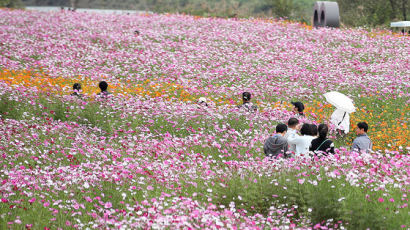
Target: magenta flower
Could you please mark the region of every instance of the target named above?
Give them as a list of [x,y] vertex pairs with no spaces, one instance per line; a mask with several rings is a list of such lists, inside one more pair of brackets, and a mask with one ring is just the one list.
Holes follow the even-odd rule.
[[106,202],[104,206],[106,209],[107,207],[107,209],[112,207],[112,203],[110,202]]

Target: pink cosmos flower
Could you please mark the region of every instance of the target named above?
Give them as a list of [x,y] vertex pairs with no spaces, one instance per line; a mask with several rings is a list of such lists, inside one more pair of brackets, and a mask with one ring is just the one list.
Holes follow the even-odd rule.
[[108,203],[105,203],[104,207],[107,208],[111,208],[112,207],[112,203],[110,202],[106,202]]

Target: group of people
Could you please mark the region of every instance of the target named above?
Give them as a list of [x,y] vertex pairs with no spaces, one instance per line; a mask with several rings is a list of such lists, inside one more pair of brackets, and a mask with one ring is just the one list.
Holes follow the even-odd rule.
[[[278,124],[276,127],[276,133],[267,139],[264,145],[264,152],[267,157],[284,157],[286,158],[294,156],[313,157],[315,156],[320,157],[335,153],[334,148],[334,142],[327,137],[329,129],[326,124],[321,124],[317,126],[313,124],[306,124],[308,123],[301,124],[297,118],[293,117],[288,120],[288,124]],[[372,142],[367,134],[368,128],[368,124],[365,122],[358,122],[356,129],[357,136],[353,142],[352,150],[360,152],[364,151],[369,152],[372,148]]]
[[[264,152],[267,157],[289,157],[297,155],[309,157],[314,156],[320,157],[335,153],[333,141],[327,137],[329,130],[328,124],[322,124],[318,125],[305,123],[301,124],[298,120],[305,117],[304,110],[305,108],[303,103],[299,101],[295,102],[291,102],[295,116],[289,119],[287,125],[283,124],[278,124],[276,127],[276,133],[268,138],[264,145]],[[365,122],[358,122],[356,129],[357,136],[353,142],[352,150],[359,151],[370,151],[372,148],[372,142],[367,134],[368,128],[368,124]],[[330,121],[336,128],[337,134],[343,136],[349,132],[349,128],[350,118],[348,113],[337,108],[331,116]],[[258,107],[251,102],[251,93],[247,92],[242,92],[242,104],[237,108],[252,113],[257,111]],[[198,104],[208,106],[206,98],[202,97],[198,99]]]
[[[100,92],[96,95],[102,98],[106,97],[112,94],[108,91],[108,83],[104,81],[100,81],[98,85],[99,89],[100,87],[101,92]],[[73,86],[73,93],[71,93],[71,96],[75,96],[81,98],[83,97],[83,94],[81,94],[81,84],[79,83],[74,83]]]
[[[287,125],[283,124],[278,124],[276,127],[276,134],[268,138],[264,145],[264,152],[266,156],[273,157],[281,156],[286,157],[290,157],[295,155],[310,156],[326,156],[330,154],[334,154],[334,142],[326,137],[330,129],[327,124],[321,124],[317,127],[315,124],[299,123],[298,119],[305,117],[304,110],[305,108],[303,103],[299,101],[296,102],[290,102],[294,106],[293,110],[295,117],[289,119]],[[353,142],[352,150],[359,151],[370,151],[372,148],[372,142],[367,134],[368,126],[367,122],[358,122],[356,129],[357,136]],[[336,109],[331,116],[330,121],[334,126],[338,135],[343,136],[349,132],[349,126],[350,120],[349,113],[339,109]],[[251,103],[251,94],[248,92],[243,92],[242,97],[243,103],[237,107],[249,112],[257,112],[257,106]]]
[[[284,157],[286,158],[298,155],[307,157],[315,155],[318,156],[326,156],[330,154],[334,154],[334,142],[326,137],[330,128],[325,124],[316,125],[307,123],[301,124],[298,119],[304,117],[304,106],[302,102],[291,102],[294,107],[293,110],[296,116],[289,119],[286,125],[281,123],[276,126],[276,133],[268,138],[264,145],[264,152],[267,157]],[[356,129],[357,136],[352,145],[352,150],[361,151],[368,151],[372,149],[372,143],[367,134],[368,126],[366,122],[358,122]],[[337,114],[332,114],[331,120],[333,123],[336,118],[338,123],[337,130],[338,133],[348,133],[348,123],[346,126],[346,114],[336,110]],[[248,112],[256,112],[258,107],[251,102],[251,93],[247,92],[242,92],[242,104],[237,107]],[[100,81],[98,85],[101,91],[96,95],[103,98],[111,94],[108,90],[108,83],[104,81]],[[80,83],[73,84],[73,92],[70,96],[83,97]],[[208,106],[206,98],[202,97],[197,101],[199,105]],[[341,114],[343,114],[341,122],[340,120]],[[347,125],[347,131],[344,129]],[[343,122],[343,126],[339,125]]]
[[310,152],[318,156],[326,156],[329,154],[334,154],[334,145],[333,141],[327,138],[328,130],[328,126],[325,124],[321,124],[317,126],[313,124],[306,124],[308,123],[301,124],[297,118],[293,117],[288,120],[288,125],[282,124],[278,124],[276,127],[276,134],[267,139],[264,145],[264,152],[267,157],[281,157],[303,156],[308,157]]

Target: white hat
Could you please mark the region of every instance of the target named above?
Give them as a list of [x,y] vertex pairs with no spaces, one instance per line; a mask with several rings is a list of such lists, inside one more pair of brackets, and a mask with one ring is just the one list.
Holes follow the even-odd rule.
[[207,103],[206,98],[205,97],[201,97],[198,99],[198,103],[203,103],[201,102],[206,103]]

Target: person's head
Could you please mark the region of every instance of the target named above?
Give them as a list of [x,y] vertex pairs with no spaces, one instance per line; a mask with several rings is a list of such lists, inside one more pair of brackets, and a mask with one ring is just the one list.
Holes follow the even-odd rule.
[[357,125],[356,130],[356,134],[359,135],[367,133],[368,128],[368,124],[365,122],[359,122]]
[[318,127],[314,124],[310,124],[311,128],[311,135],[313,136],[317,136],[318,134]]
[[140,35],[140,32],[137,30],[134,31],[134,32],[137,36]]
[[108,86],[107,82],[103,81],[99,82],[99,85],[98,85],[101,90],[102,91],[106,91],[108,87]]
[[243,92],[242,95],[243,102],[247,102],[250,101],[251,97],[251,93],[247,92]]
[[328,126],[325,124],[320,124],[318,127],[318,133],[320,138],[326,138],[327,136],[328,130]]
[[293,118],[293,117],[289,119],[288,122],[288,127],[294,129],[295,129],[298,124],[299,124],[299,120],[297,118]]
[[80,91],[81,89],[81,84],[79,83],[74,83],[73,86],[73,90],[75,90]]
[[294,105],[293,111],[296,113],[303,114],[304,107],[303,103],[298,101],[299,102],[291,102],[292,105]]
[[311,128],[310,124],[304,123],[302,126],[300,131],[301,135],[311,135]]
[[287,127],[286,125],[281,123],[282,124],[278,124],[276,127],[276,133],[284,135],[284,133],[285,135],[287,131]]

